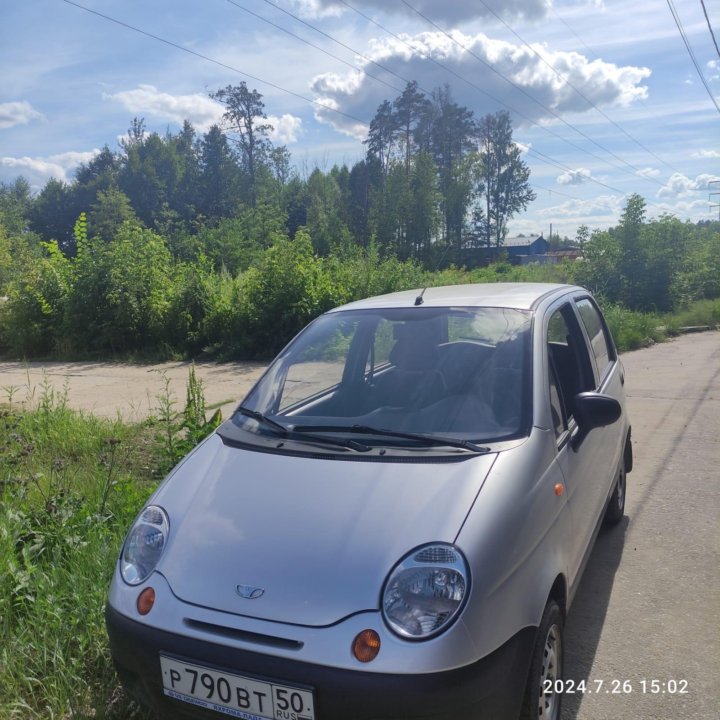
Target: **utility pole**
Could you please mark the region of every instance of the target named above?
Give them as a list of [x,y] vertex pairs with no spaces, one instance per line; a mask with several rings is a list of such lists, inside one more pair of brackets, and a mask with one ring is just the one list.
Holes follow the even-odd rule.
[[[713,203],[712,200],[713,196],[720,196],[720,192],[710,192],[709,195],[710,206],[710,210],[716,207],[718,208],[718,220],[720,220],[720,203]],[[720,180],[708,181],[708,185],[719,184],[720,186]]]

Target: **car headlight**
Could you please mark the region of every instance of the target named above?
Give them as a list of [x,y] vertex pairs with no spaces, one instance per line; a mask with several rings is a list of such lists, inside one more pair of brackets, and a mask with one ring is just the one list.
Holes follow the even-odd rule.
[[412,639],[426,639],[437,635],[446,630],[458,616],[469,593],[470,579],[467,563],[461,552],[452,545],[438,543],[415,549],[397,564],[388,577],[383,594],[382,609],[386,623],[400,637]]
[[120,562],[120,569],[123,580],[130,585],[137,585],[141,583],[152,573],[158,562],[166,545],[169,531],[169,521],[167,515],[163,509],[157,506],[150,505],[141,512],[128,534],[124,544]]

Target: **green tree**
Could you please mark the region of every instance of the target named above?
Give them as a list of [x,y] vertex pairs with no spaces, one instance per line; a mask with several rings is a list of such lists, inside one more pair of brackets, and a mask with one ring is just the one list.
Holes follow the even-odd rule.
[[128,137],[121,142],[124,152],[118,177],[118,186],[129,198],[135,213],[145,225],[152,228],[156,227],[162,216],[164,207],[171,205],[181,181],[183,170],[183,162],[171,135],[163,138],[156,133],[145,134],[144,121],[135,119],[128,133]]
[[27,230],[29,213],[32,205],[32,194],[30,184],[23,176],[19,176],[11,183],[0,182],[0,217],[7,232],[11,235],[19,235]]
[[214,125],[204,136],[201,142],[200,157],[200,179],[196,204],[200,213],[212,223],[216,223],[220,218],[233,216],[239,208],[242,183],[242,174],[225,135],[219,127]]
[[73,255],[75,251],[75,240],[73,234],[74,223],[82,209],[77,206],[76,199],[70,187],[62,181],[51,177],[33,202],[29,214],[30,229],[36,232],[45,240],[57,240],[60,249],[68,255]]
[[229,85],[209,94],[225,106],[223,118],[229,131],[233,133],[240,149],[243,165],[249,175],[250,185],[250,203],[253,208],[257,201],[257,187],[258,167],[266,162],[272,146],[267,136],[273,129],[272,124],[265,122],[267,118],[261,94],[256,90],[249,90],[244,80],[237,86]]
[[221,219],[216,226],[209,226],[201,229],[197,236],[198,243],[202,253],[207,256],[217,270],[224,269],[232,275],[246,270],[260,259],[265,251],[274,241],[276,237],[284,234],[286,217],[273,206],[262,204],[254,208],[246,208],[235,217]]
[[333,174],[324,175],[317,167],[310,175],[307,182],[308,205],[307,212],[307,225],[315,250],[321,255],[327,255],[336,244],[346,242],[349,232],[341,216],[343,206],[340,188]]
[[412,254],[414,258],[430,261],[437,246],[436,241],[441,224],[440,199],[436,169],[432,158],[428,152],[421,152],[416,157],[412,168],[410,204],[407,220],[408,234],[412,248]]
[[112,241],[119,229],[126,221],[134,225],[141,225],[132,208],[129,198],[123,192],[116,188],[111,188],[104,191],[99,191],[96,201],[91,207],[87,215],[88,231],[89,236],[99,236],[106,242]]
[[411,158],[415,155],[418,145],[415,135],[415,130],[430,111],[431,104],[424,94],[418,91],[418,85],[416,81],[410,81],[406,86],[405,91],[393,102],[394,122],[400,139],[401,151],[403,153],[406,177],[410,175]]
[[507,222],[537,197],[529,185],[530,170],[521,158],[520,148],[513,142],[510,115],[503,110],[492,115],[487,115],[480,120],[477,131],[479,144],[476,172],[476,191],[481,203],[480,226],[480,235],[485,245],[498,247],[502,245],[507,231]]
[[393,111],[392,104],[386,99],[378,108],[374,117],[370,122],[368,137],[364,142],[367,146],[367,159],[378,163],[383,175],[388,172],[397,126],[397,118]]
[[420,130],[420,137],[425,133],[437,167],[445,240],[447,244],[459,250],[463,242],[463,236],[473,191],[471,169],[468,159],[473,147],[475,124],[472,111],[453,102],[447,85],[433,92],[433,107],[429,119],[429,130]]

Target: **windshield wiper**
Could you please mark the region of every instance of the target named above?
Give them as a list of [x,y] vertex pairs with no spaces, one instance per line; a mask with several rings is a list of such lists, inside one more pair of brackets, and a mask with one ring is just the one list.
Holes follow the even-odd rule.
[[477,453],[485,453],[490,452],[490,448],[478,445],[468,440],[418,433],[411,433],[356,424],[351,426],[314,425],[295,425],[292,430],[299,433],[328,432],[349,432],[361,434],[378,435],[400,438],[416,441],[428,445],[456,447],[468,450]]
[[258,411],[243,406],[239,406],[236,411],[257,421],[258,423],[263,424],[272,429],[283,438],[290,439],[300,439],[303,441],[312,441],[351,449],[360,452],[367,452],[372,449],[365,444],[352,440],[343,440],[314,435],[303,433],[298,433],[297,428],[289,428]]
[[260,412],[241,405],[236,408],[236,411],[253,419],[260,423],[272,428],[277,432],[281,433],[286,438],[289,432],[288,428],[272,419]]

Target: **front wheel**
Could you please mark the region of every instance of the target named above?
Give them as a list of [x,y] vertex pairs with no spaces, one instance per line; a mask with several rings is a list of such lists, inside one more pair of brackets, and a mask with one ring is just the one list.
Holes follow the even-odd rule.
[[557,603],[551,599],[546,605],[536,638],[525,692],[520,720],[559,720],[561,708],[564,652],[564,616]]
[[626,473],[624,461],[619,468],[617,478],[604,517],[604,523],[611,526],[618,524],[624,515],[625,500],[626,494]]

